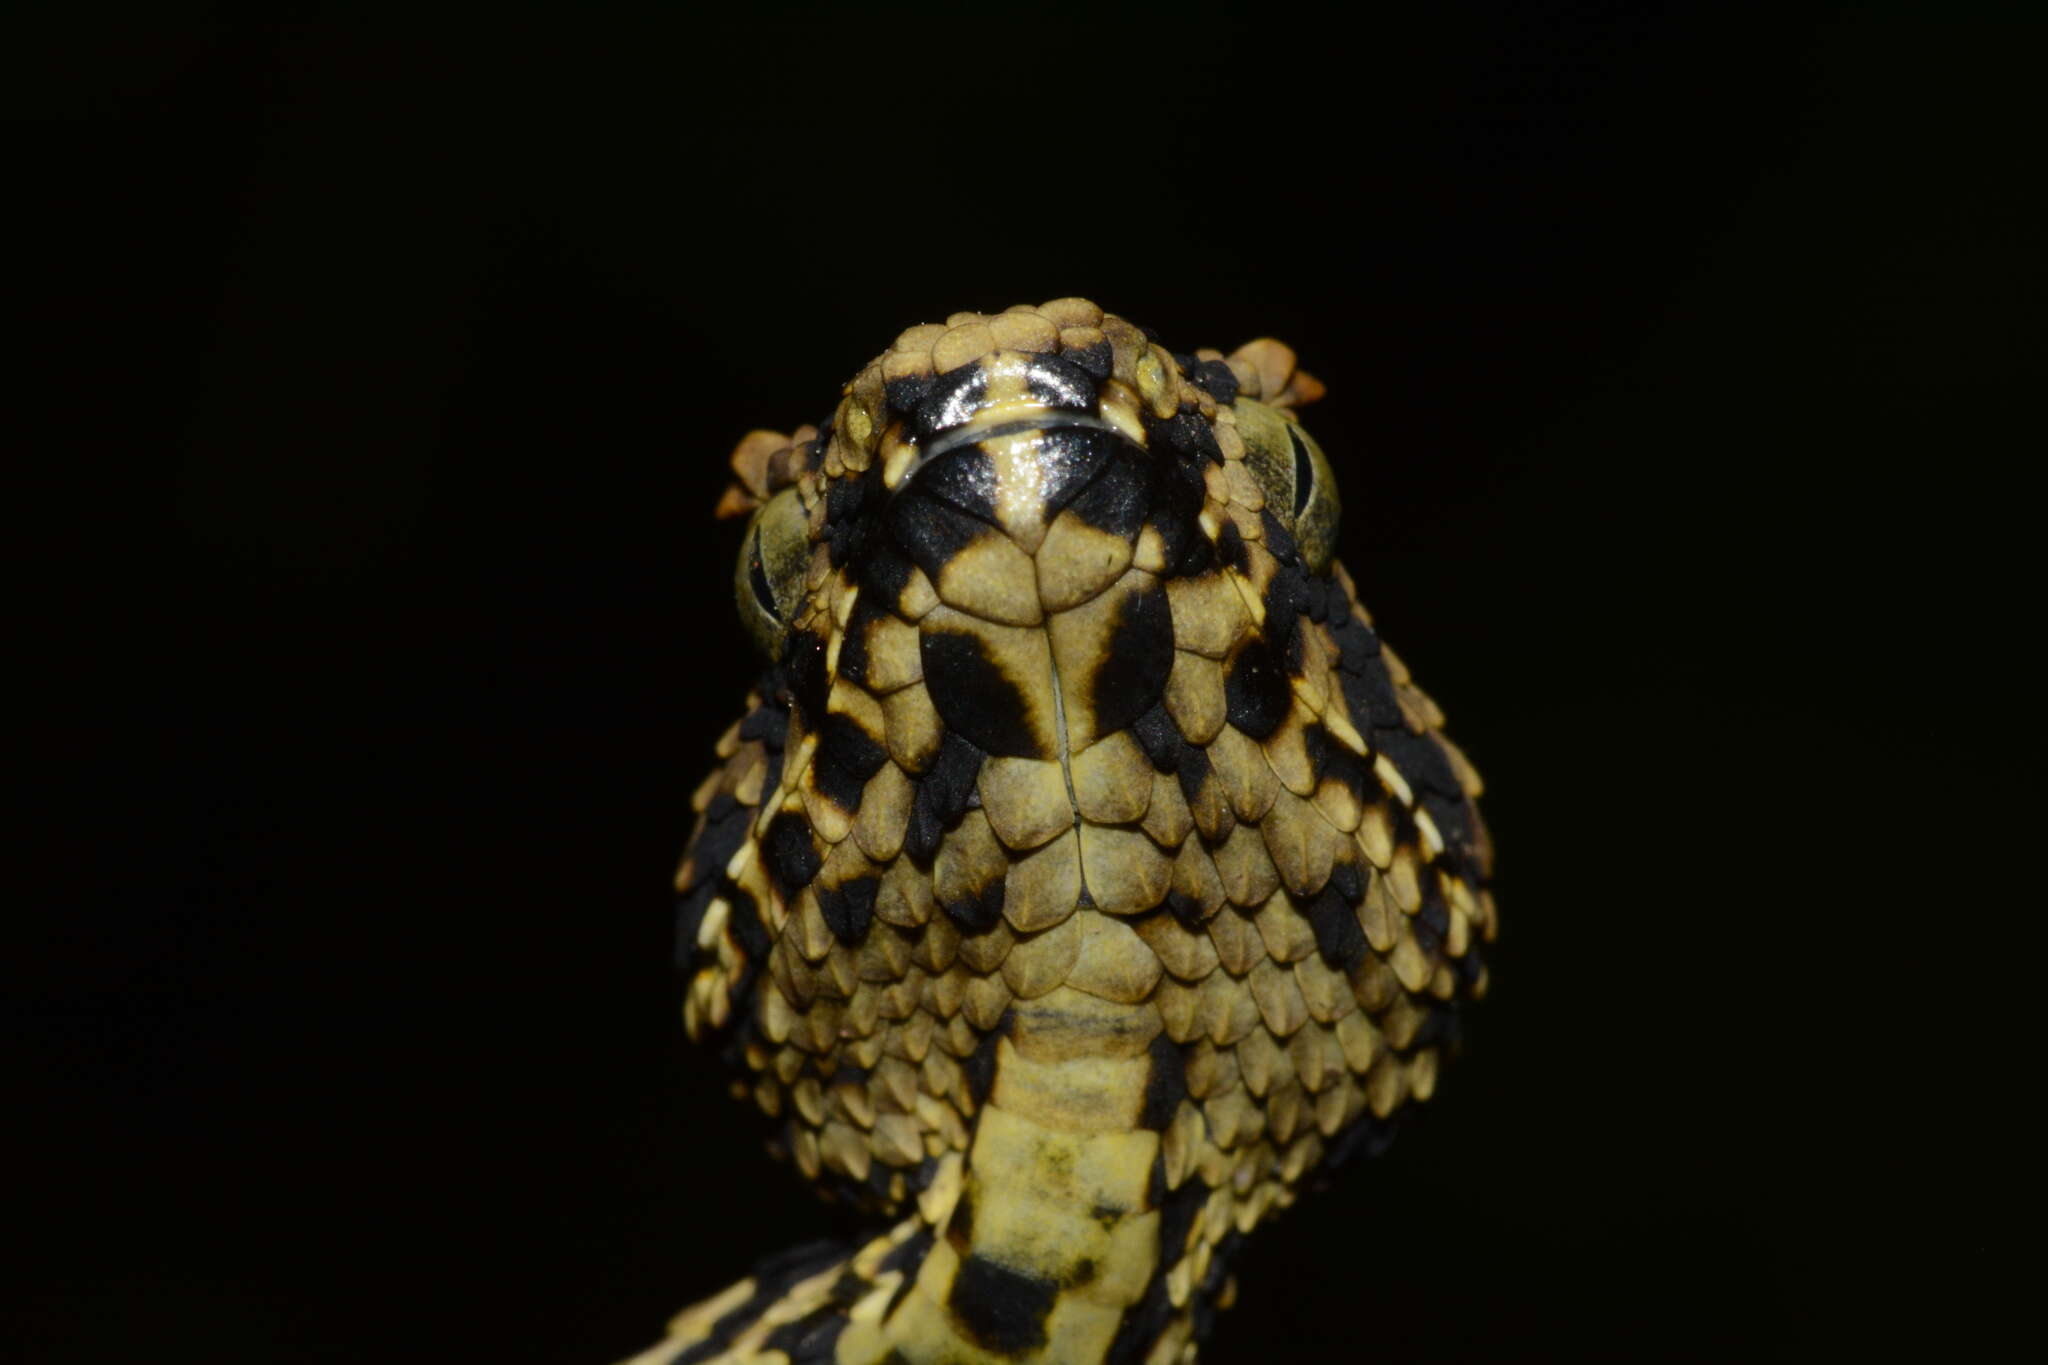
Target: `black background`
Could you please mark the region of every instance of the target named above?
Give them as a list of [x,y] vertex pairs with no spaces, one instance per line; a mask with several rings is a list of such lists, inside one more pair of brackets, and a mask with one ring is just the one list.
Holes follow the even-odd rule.
[[1345,480],[1343,555],[1371,608],[1489,780],[1505,930],[1465,1057],[1404,1139],[1254,1240],[1214,1360],[1751,1359],[1939,1315],[1916,1256],[1974,1278],[1987,1245],[1960,1233],[1929,1243],[1921,1135],[1942,1125],[1962,1005],[1866,1013],[1857,984],[1912,975],[1947,930],[1892,934],[1939,911],[1908,793],[1956,764],[1948,685],[1911,661],[1956,591],[1931,569],[1971,536],[1954,491],[1992,409],[2039,363],[2040,246],[2015,215],[2027,28],[1919,11],[1503,6],[1316,19],[1293,7],[1097,9],[1034,3],[922,10],[639,7],[431,21],[160,10],[146,20],[77,14],[9,40],[17,272],[41,294],[13,377],[50,407],[15,507],[35,778],[20,831],[53,875],[8,970],[17,1138],[11,1359],[606,1361],[651,1342],[668,1314],[830,1223],[680,1036],[667,889],[695,786],[755,667],[729,605],[734,529],[709,520],[737,436],[823,418],[847,377],[906,324],[1082,293],[1190,348],[1281,335],[1331,390],[1307,416]]

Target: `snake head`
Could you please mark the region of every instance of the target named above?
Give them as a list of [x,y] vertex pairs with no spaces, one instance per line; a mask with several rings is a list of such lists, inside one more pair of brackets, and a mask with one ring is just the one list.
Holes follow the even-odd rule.
[[[898,1206],[930,1185],[936,1160],[964,1152],[988,1089],[996,1042],[1030,1019],[1109,1009],[1093,1027],[1162,1048],[1152,1073],[1177,1077],[1132,1120],[1179,1132],[1178,1180],[1204,1150],[1260,1153],[1257,1177],[1286,1188],[1344,1132],[1429,1093],[1461,999],[1484,988],[1478,946],[1494,929],[1476,775],[1438,730],[1442,718],[1380,642],[1334,555],[1341,504],[1331,463],[1296,414],[1323,391],[1278,341],[1178,355],[1087,301],[1068,299],[911,329],[853,378],[821,427],[743,440],[721,513],[748,518],[733,581],[740,617],[768,661],[743,716],[720,740],[721,765],[697,792],[698,826],[678,876],[688,1031],[728,1034],[749,1095],[781,1124],[780,1144],[806,1173],[869,1203]],[[1225,1109],[1207,1116],[1197,1082]]]

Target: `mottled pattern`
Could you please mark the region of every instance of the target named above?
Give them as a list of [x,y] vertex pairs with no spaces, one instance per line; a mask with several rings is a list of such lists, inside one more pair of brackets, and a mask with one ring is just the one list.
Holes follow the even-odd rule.
[[1337,493],[1293,411],[1322,391],[1277,341],[1178,356],[1086,301],[1069,299],[910,329],[851,382],[823,428],[743,441],[722,512],[782,518],[737,576],[743,616],[778,656],[717,748],[722,762],[694,796],[700,819],[678,876],[688,1033],[722,1041],[742,1076],[735,1091],[775,1121],[774,1148],[821,1189],[895,1223],[863,1247],[816,1246],[781,1258],[681,1316],[644,1361],[1185,1361],[1232,1289],[1224,1266],[1240,1239],[1293,1200],[1310,1170],[1385,1141],[1402,1106],[1428,1098],[1457,1035],[1458,1005],[1486,988],[1478,949],[1496,930],[1476,777],[1331,560]]

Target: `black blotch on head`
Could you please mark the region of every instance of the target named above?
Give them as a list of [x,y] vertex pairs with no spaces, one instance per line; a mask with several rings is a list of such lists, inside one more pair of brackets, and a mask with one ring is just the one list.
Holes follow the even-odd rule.
[[857,812],[867,782],[887,760],[886,748],[868,734],[848,715],[835,712],[827,715],[819,731],[820,739],[812,762],[812,779],[819,792],[847,812]]
[[1149,509],[1151,482],[1146,467],[1124,441],[1118,441],[1114,450],[1100,461],[1100,467],[1087,485],[1074,494],[1065,507],[1090,526],[1129,539],[1137,534]]
[[773,792],[779,789],[780,780],[786,757],[786,749],[780,745],[767,748],[767,760],[764,766],[762,791]]
[[1480,950],[1476,947],[1469,947],[1464,957],[1452,959],[1452,966],[1459,989],[1469,992],[1475,989],[1484,970],[1484,957]]
[[888,545],[874,545],[859,567],[859,582],[862,590],[860,600],[893,610],[898,607],[903,589],[907,585],[913,566],[908,559]]
[[1188,377],[1193,383],[1207,391],[1218,403],[1227,405],[1235,401],[1238,391],[1237,379],[1226,362],[1219,360],[1199,361],[1187,370]]
[[1262,534],[1266,549],[1283,565],[1299,565],[1298,547],[1291,530],[1276,517],[1269,505],[1261,511]]
[[1228,718],[1231,725],[1253,739],[1263,740],[1276,730],[1292,708],[1293,694],[1285,672],[1269,645],[1262,639],[1255,638],[1245,642],[1225,678],[1225,694]]
[[960,1265],[948,1297],[948,1310],[972,1342],[993,1353],[1016,1356],[1039,1350],[1046,1344],[1046,1321],[1058,1297],[1057,1283],[976,1256],[968,1256]]
[[900,417],[913,413],[929,395],[935,383],[934,377],[927,375],[906,377],[888,381],[884,386],[885,404],[890,414]]
[[677,964],[687,970],[695,957],[696,939],[702,917],[724,881],[724,869],[745,838],[755,812],[722,792],[707,806],[700,829],[688,853],[693,878],[677,901]]
[[699,885],[720,875],[731,857],[743,841],[753,812],[727,793],[718,793],[706,806],[698,832],[689,849],[689,860],[693,871],[692,886]]
[[1064,349],[1061,354],[1063,359],[1071,363],[1097,382],[1107,379],[1113,371],[1113,349],[1110,343],[1105,339],[1077,349]]
[[948,730],[929,768],[918,778],[905,837],[905,849],[917,862],[926,863],[933,857],[944,834],[964,810],[975,785],[984,756],[981,750],[957,733]]
[[1225,565],[1240,572],[1247,572],[1249,564],[1248,556],[1242,536],[1233,520],[1225,520],[1215,542],[1215,551],[1218,559]]
[[1375,728],[1370,740],[1377,751],[1386,755],[1411,786],[1420,791],[1462,801],[1463,793],[1445,752],[1432,736],[1412,734],[1406,728]]
[[995,534],[987,523],[954,506],[913,488],[898,495],[891,504],[887,518],[894,541],[934,582],[956,553],[982,534]]
[[[1340,686],[1353,721],[1361,731],[1397,731],[1405,734],[1405,722],[1390,674],[1382,658],[1376,653],[1362,660],[1359,671],[1341,668],[1339,674]],[[1370,739],[1376,748],[1381,747],[1379,734],[1373,733]]]
[[1425,889],[1422,904],[1412,922],[1416,940],[1426,957],[1433,961],[1441,959],[1444,941],[1449,929],[1449,910],[1433,878]]
[[1191,805],[1197,802],[1202,784],[1212,770],[1206,750],[1184,742],[1176,772],[1184,798]]
[[1170,453],[1192,463],[1223,463],[1223,455],[1210,426],[1191,405],[1181,409],[1171,417],[1163,420],[1147,416],[1142,418],[1148,446],[1155,454]]
[[1356,863],[1338,861],[1333,866],[1329,885],[1348,903],[1354,906],[1363,899],[1364,880]]
[[818,896],[820,911],[828,927],[841,942],[851,944],[860,942],[865,936],[870,924],[879,881],[871,875],[853,879],[832,890],[820,889]]
[[1098,734],[1107,734],[1126,728],[1160,701],[1173,661],[1173,632],[1170,605],[1164,589],[1156,584],[1146,591],[1128,594],[1119,605],[1118,618],[1112,630],[1105,655],[1092,679],[1091,698]]
[[1331,621],[1332,599],[1339,599],[1337,605],[1341,605],[1341,592],[1332,576],[1327,573],[1323,575],[1305,575],[1303,580],[1304,596],[1304,611],[1314,622],[1323,623]]
[[933,499],[992,526],[996,522],[994,461],[991,455],[977,444],[957,448],[923,465],[916,474],[914,491],[906,496]]
[[920,651],[926,686],[948,731],[961,733],[986,753],[1018,757],[1049,758],[1029,722],[1030,710],[1024,693],[988,655],[981,637],[964,631],[924,630],[920,637]]
[[1307,576],[1290,561],[1283,561],[1266,590],[1263,601],[1265,618],[1264,633],[1290,675],[1300,677],[1306,655],[1301,620],[1308,606]]
[[1202,903],[1178,890],[1170,890],[1163,904],[1166,911],[1184,928],[1192,932],[1199,932],[1206,921],[1206,917]]
[[1317,782],[1327,779],[1341,783],[1362,803],[1375,799],[1380,791],[1377,783],[1369,780],[1368,762],[1334,739],[1319,721],[1306,726],[1304,730],[1304,748]]
[[796,707],[807,725],[815,728],[824,714],[828,682],[825,664],[825,640],[811,630],[798,630],[790,636],[780,663],[781,689]]
[[1058,410],[1094,414],[1099,410],[1098,378],[1070,357],[1047,353],[1032,355],[1025,367],[1026,390],[1030,400]]
[[717,880],[706,880],[677,896],[675,917],[675,964],[678,970],[687,973],[693,970],[698,950],[696,940],[701,927],[703,917],[716,894]]
[[1346,972],[1363,961],[1368,945],[1353,906],[1336,888],[1333,880],[1306,908],[1305,916],[1311,925],[1321,957],[1331,968]]
[[794,895],[814,879],[822,863],[814,848],[809,823],[801,813],[785,810],[770,822],[764,841],[769,870],[785,894]]
[[1186,744],[1162,703],[1157,703],[1131,723],[1132,732],[1157,772],[1170,773],[1176,770]]
[[1386,804],[1395,844],[1419,844],[1421,836],[1410,809],[1401,802],[1390,798]]
[[770,704],[755,707],[742,721],[738,736],[745,741],[760,740],[769,750],[780,750],[786,743],[788,714],[784,708]]
[[711,902],[722,897],[728,904],[726,930],[750,965],[757,965],[765,959],[771,944],[752,895],[723,876],[722,872],[684,895],[679,901],[676,946],[676,962],[679,970],[688,972],[694,969],[698,953],[697,938],[703,915]]
[[1305,634],[1300,620],[1296,619],[1285,633],[1284,642],[1279,651],[1283,666],[1290,677],[1300,678],[1306,676],[1307,659]]
[[1160,537],[1167,576],[1186,577],[1204,571],[1214,560],[1214,548],[1200,529],[1199,519],[1206,497],[1206,485],[1197,466],[1185,462],[1168,460],[1154,462],[1155,475],[1150,524]]
[[1477,815],[1469,799],[1451,800],[1432,792],[1424,792],[1422,803],[1436,825],[1445,845],[1442,862],[1454,874],[1474,883],[1482,879],[1478,848]]
[[1339,648],[1341,669],[1348,673],[1361,674],[1380,653],[1380,644],[1376,632],[1349,613],[1347,608],[1340,619],[1332,624],[1331,633]]
[[[1297,569],[1283,566],[1268,585],[1264,597],[1267,634],[1277,640],[1282,631],[1293,629],[1308,607],[1307,575]],[[1269,538],[1268,549],[1273,546]]]
[[858,477],[835,480],[827,491],[826,500],[825,536],[830,563],[836,568],[863,551],[874,522],[873,510],[878,508],[885,494],[881,483],[881,470],[878,463]]
[[976,408],[987,389],[988,371],[981,364],[970,361],[937,377],[909,420],[908,427],[914,438],[922,440],[962,420]]
[[873,622],[887,613],[871,602],[863,594],[858,597],[842,636],[835,677],[865,687],[867,679],[868,651],[868,631]]
[[1164,1032],[1154,1036],[1149,1046],[1150,1061],[1139,1127],[1151,1130],[1163,1130],[1170,1124],[1187,1092],[1184,1060],[1179,1046]]

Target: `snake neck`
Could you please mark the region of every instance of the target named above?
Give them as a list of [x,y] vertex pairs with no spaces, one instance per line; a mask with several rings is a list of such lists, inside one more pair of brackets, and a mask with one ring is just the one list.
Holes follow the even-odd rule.
[[1207,1191],[1197,1182],[1171,1193],[1163,1172],[1160,1130],[1179,1103],[1182,1060],[1149,1010],[1120,1007],[1062,987],[1012,1011],[995,1043],[994,1076],[964,1160],[945,1158],[920,1198],[918,1213],[853,1252],[782,1259],[678,1318],[668,1343],[629,1365],[681,1365],[786,1360],[792,1365],[933,1365],[976,1362],[1134,1365],[1185,1360],[1224,1286],[1222,1257],[1187,1232]]
[[887,1319],[842,1340],[839,1359],[847,1363],[887,1360],[892,1350],[908,1361],[964,1360],[1094,1362],[1128,1356],[1134,1330],[1126,1328],[1159,1272],[1161,1215],[1153,1173],[1159,1168],[1160,1134],[1146,1125],[1145,1102],[1161,1034],[1146,1038],[1140,1015],[1064,989],[1013,1011],[1007,1032],[996,1040],[994,1080],[974,1133],[957,1198],[905,1299]]

